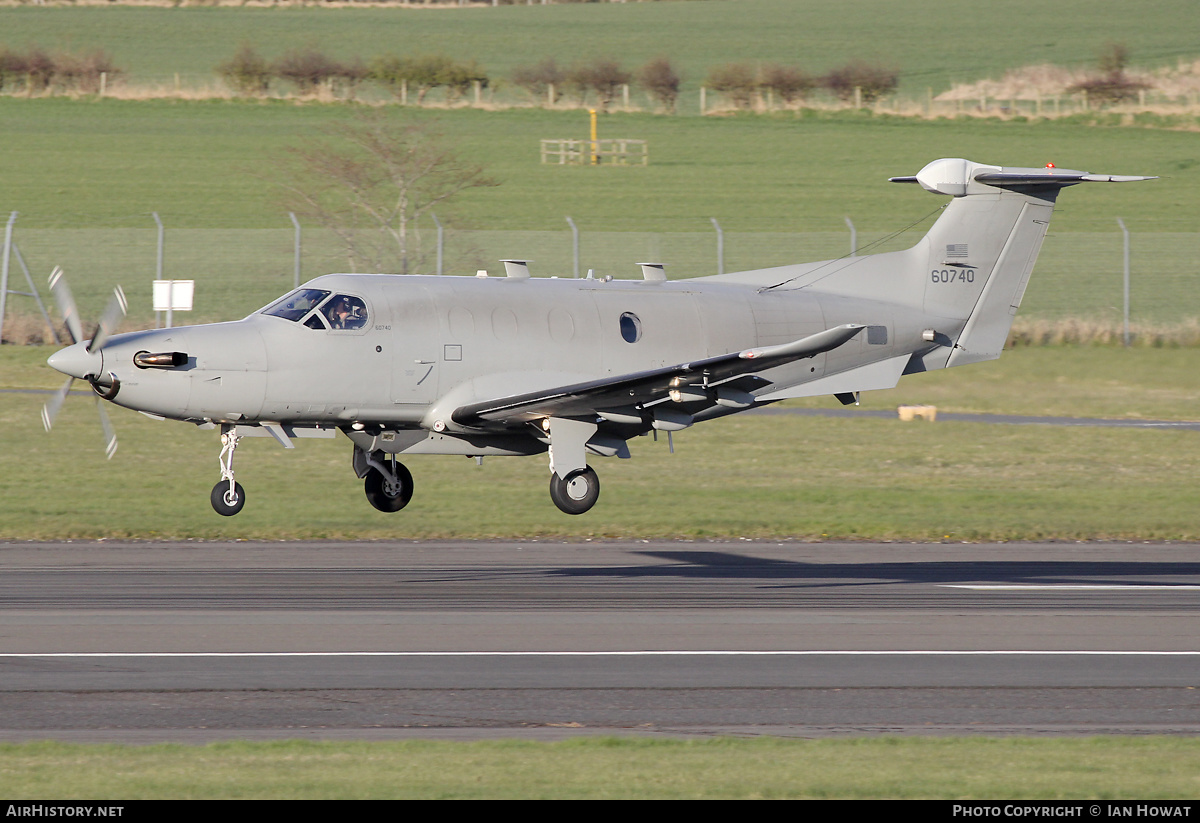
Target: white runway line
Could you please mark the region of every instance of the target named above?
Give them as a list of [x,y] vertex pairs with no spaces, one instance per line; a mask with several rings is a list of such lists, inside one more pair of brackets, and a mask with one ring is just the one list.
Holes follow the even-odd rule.
[[1200,651],[1060,650],[770,650],[748,651],[720,650],[630,650],[626,651],[359,651],[337,652],[149,652],[126,653],[118,652],[66,653],[0,653],[0,659],[59,658],[77,659],[104,658],[140,659],[147,658],[347,658],[390,657],[394,658],[447,657],[473,658],[484,657],[600,657],[709,656],[779,657],[790,656],[1004,656],[1169,656],[1200,657]]
[[1160,591],[1167,592],[1200,590],[1200,585],[1183,584],[1179,585],[1109,584],[941,584],[941,587],[988,591]]

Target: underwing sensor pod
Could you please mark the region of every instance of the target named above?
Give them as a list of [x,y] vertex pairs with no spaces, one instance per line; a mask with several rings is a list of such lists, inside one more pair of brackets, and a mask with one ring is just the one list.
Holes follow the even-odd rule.
[[505,277],[332,274],[317,278],[244,319],[227,323],[113,334],[126,309],[120,290],[87,341],[75,305],[58,269],[50,284],[74,344],[52,355],[48,364],[70,377],[42,411],[48,430],[76,378],[88,381],[97,394],[109,457],[117,445],[100,400],[220,432],[220,477],[209,498],[218,514],[236,515],[247,499],[232,466],[237,444],[246,436],[272,437],[285,449],[301,438],[346,436],[352,443],[352,467],[375,509],[398,512],[412,500],[414,480],[399,458],[409,454],[484,456],[548,455],[551,500],[562,512],[579,515],[595,506],[601,486],[588,458],[631,456],[630,441],[644,434],[677,432],[699,423],[790,398],[829,395],[849,404],[863,391],[893,388],[904,375],[995,359],[1001,353],[1061,190],[1080,183],[1148,180],[1054,168],[1012,168],[943,158],[898,181],[951,198],[927,234],[908,250],[670,281],[659,264],[641,263],[641,279],[531,277],[527,261],[505,261]]

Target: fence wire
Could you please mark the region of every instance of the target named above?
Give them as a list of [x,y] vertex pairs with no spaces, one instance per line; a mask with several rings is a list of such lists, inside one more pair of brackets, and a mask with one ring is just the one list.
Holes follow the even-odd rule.
[[[163,277],[196,280],[194,312],[176,315],[176,324],[235,319],[247,315],[290,289],[294,281],[294,233],[292,229],[192,229],[168,227],[165,233]],[[64,268],[85,320],[99,315],[115,284],[122,284],[130,304],[128,328],[155,325],[151,301],[151,282],[156,276],[157,238],[156,229],[23,229],[18,226],[12,237],[45,300],[45,278],[55,265]],[[1053,233],[1046,239],[1020,313],[1029,319],[1083,318],[1120,323],[1123,310],[1123,251],[1120,231]],[[1132,233],[1131,320],[1136,323],[1173,324],[1200,317],[1200,293],[1195,287],[1196,261],[1200,259],[1200,232]],[[598,278],[639,279],[638,262],[663,263],[671,280],[717,273],[717,240],[715,232],[582,232],[580,236],[580,274],[592,269]],[[500,259],[526,259],[535,277],[571,277],[574,265],[571,231],[446,231],[443,270],[447,275],[503,274]],[[840,257],[850,252],[848,232],[752,233],[725,231],[723,269],[727,272]],[[301,282],[325,273],[353,270],[331,232],[304,228],[301,246]],[[411,258],[414,273],[436,273],[436,232],[428,227],[420,232]],[[37,315],[33,299],[9,294],[7,315]],[[26,283],[14,257],[10,262],[9,289],[23,292]],[[873,252],[898,249],[914,243],[913,236],[903,236],[873,248]],[[859,230],[857,239],[861,248],[885,236]]]

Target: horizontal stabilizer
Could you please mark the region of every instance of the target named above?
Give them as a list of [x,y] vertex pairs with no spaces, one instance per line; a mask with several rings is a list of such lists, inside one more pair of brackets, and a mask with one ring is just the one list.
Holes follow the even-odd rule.
[[1052,164],[1042,168],[1000,167],[981,164],[959,158],[945,158],[929,163],[915,176],[889,178],[891,182],[918,183],[928,191],[958,197],[966,195],[987,193],[989,187],[1027,189],[1031,187],[1046,188],[1060,188],[1084,182],[1134,182],[1158,178],[1149,176],[1094,174],[1083,171],[1056,168]]
[[1054,169],[1036,170],[1006,171],[995,173],[979,173],[974,176],[975,181],[989,185],[1000,187],[1049,185],[1062,187],[1083,182],[1135,182],[1158,178],[1147,176],[1115,175],[1094,174]]

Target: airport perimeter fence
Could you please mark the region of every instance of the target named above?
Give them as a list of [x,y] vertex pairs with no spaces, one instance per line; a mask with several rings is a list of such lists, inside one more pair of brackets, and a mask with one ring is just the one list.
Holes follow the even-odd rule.
[[[534,277],[586,276],[589,268],[597,278],[640,279],[639,262],[663,263],[669,278],[675,279],[842,257],[850,253],[850,232],[744,232],[462,231],[445,230],[440,269],[447,275],[474,275],[480,270],[503,277],[502,259],[528,259]],[[167,227],[162,234],[162,278],[195,280],[194,311],[174,315],[174,325],[237,319],[267,304],[293,287],[321,274],[351,270],[331,231],[306,228],[300,233],[298,274],[296,253],[297,233],[292,229],[192,229]],[[39,308],[27,290],[26,270],[55,322],[60,322],[45,283],[55,265],[64,268],[86,324],[100,315],[115,285],[121,284],[130,304],[125,329],[153,327],[164,322],[152,309],[152,281],[159,277],[159,234],[155,228],[21,228],[18,222],[11,234],[3,333],[7,342],[20,342],[18,327],[41,326]],[[1115,226],[1112,232],[1051,232],[1042,249],[1020,313],[1021,318],[1050,322],[1080,320],[1121,327],[1124,311],[1124,253],[1122,233]],[[1140,326],[1197,326],[1200,310],[1196,273],[1200,252],[1200,232],[1133,232],[1130,236],[1130,321]],[[410,271],[431,274],[438,272],[438,242],[434,228],[420,230]],[[908,247],[916,240],[909,234],[871,247],[886,235],[858,230],[857,246],[872,253]]]

